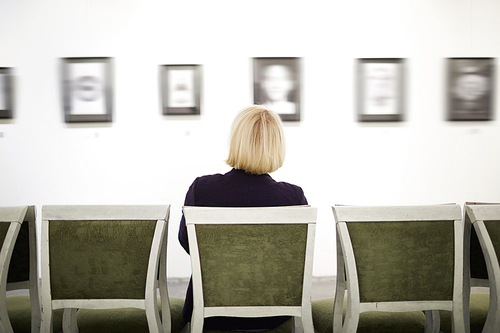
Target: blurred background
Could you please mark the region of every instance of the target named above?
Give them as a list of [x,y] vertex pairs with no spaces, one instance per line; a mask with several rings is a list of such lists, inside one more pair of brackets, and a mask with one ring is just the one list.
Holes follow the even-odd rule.
[[[446,57],[500,57],[500,2],[493,0],[329,0],[290,1],[278,0],[233,1],[227,0],[0,0],[0,67],[13,67],[15,79],[15,118],[0,120],[0,205],[36,205],[40,219],[42,204],[171,204],[168,252],[168,276],[181,278],[190,276],[189,260],[177,241],[178,224],[186,191],[196,176],[230,171],[224,161],[227,156],[230,124],[239,110],[253,103],[253,80],[252,57],[301,57],[301,122],[286,122],[287,154],[284,166],[272,175],[274,179],[301,185],[311,206],[319,207],[313,276],[336,276],[334,221],[331,206],[335,204],[377,205],[430,204],[473,201],[500,202],[500,124],[496,121],[498,109],[494,103],[492,121],[451,122],[446,120]],[[109,123],[64,123],[62,101],[60,59],[66,57],[113,57],[113,121]],[[401,122],[359,123],[356,114],[356,58],[405,58],[405,120]],[[167,64],[202,64],[201,116],[162,116],[159,67]],[[499,96],[496,83],[492,94]]]

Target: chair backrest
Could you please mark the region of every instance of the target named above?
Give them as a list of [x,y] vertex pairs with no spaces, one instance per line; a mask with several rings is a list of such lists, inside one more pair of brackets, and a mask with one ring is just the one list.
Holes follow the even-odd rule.
[[[474,228],[472,228],[471,235],[471,254],[470,258],[471,272],[471,278],[476,278],[480,275],[480,279],[488,279],[489,274],[496,274],[496,280],[500,278],[500,271],[497,272],[495,266],[499,266],[498,259],[500,256],[500,204],[490,204],[486,203],[480,204],[475,204],[469,203],[465,205],[465,216]],[[477,241],[480,245],[480,249],[475,250],[473,255],[473,239],[477,237]],[[484,268],[482,268],[482,264],[486,265],[487,271],[484,275]],[[479,260],[481,270],[477,269],[479,265],[475,262]],[[490,283],[486,283],[485,286],[491,286]],[[474,244],[474,249],[478,246]]]
[[7,290],[19,289],[24,288],[29,288],[29,282],[34,281],[38,287],[38,271],[36,225],[36,211],[34,206],[27,206],[27,208],[23,218],[23,222],[20,229],[12,254],[11,262],[9,268],[9,274],[7,278]]
[[[472,225],[470,245],[470,268],[471,284],[465,286],[464,291],[468,297],[470,286],[484,286],[490,289],[490,298],[488,314],[484,326],[483,332],[496,332],[500,330],[500,302],[499,298],[500,286],[500,267],[499,263],[500,253],[500,204],[480,203],[467,203],[464,207],[466,221]],[[487,269],[487,274],[483,274],[478,277],[477,261],[481,263],[480,268],[484,271],[483,262]],[[474,241],[475,237],[480,245],[482,253],[477,249],[473,253],[473,248],[478,248]]]
[[[0,287],[5,293],[11,259],[14,247],[19,234],[20,229],[28,210],[28,206],[23,206],[21,207],[0,207],[0,267],[2,268],[0,272]],[[29,254],[28,256],[28,269],[29,267]],[[29,269],[28,271],[28,279],[29,277]]]
[[[42,273],[42,304],[43,308],[41,330],[52,332],[52,309],[64,308],[63,330],[76,330],[76,308],[97,309],[137,308],[145,310],[150,332],[170,331],[170,310],[166,285],[166,238],[170,205],[102,205],[98,206],[84,205],[74,206],[43,206],[42,211],[41,251]],[[160,319],[157,301],[157,290],[159,286],[163,309],[162,313],[163,324]],[[158,286],[158,268],[161,272]]]
[[[430,206],[402,206],[382,207],[337,206],[333,209],[343,253],[346,258],[346,268],[350,288],[354,290],[353,296],[358,298],[358,302],[402,302],[445,301],[436,305],[441,309],[452,310],[451,300],[458,299],[462,291],[463,241],[461,209],[458,205],[432,205]],[[413,304],[410,308],[415,309]]]
[[[42,239],[47,241],[48,250],[43,253],[44,269],[48,269],[46,276],[50,279],[50,284],[43,287],[49,287],[52,300],[76,299],[144,299],[146,282],[148,274],[150,255],[155,256],[152,248],[157,222],[168,219],[169,207],[165,205],[156,206],[44,206],[42,212]],[[164,229],[165,225],[159,226]]]
[[312,261],[316,215],[316,208],[301,206],[285,207],[241,208],[183,207],[188,233],[193,276],[194,308],[204,308],[205,317],[214,316],[246,316],[237,307],[275,307],[276,312],[256,310],[261,316],[272,315],[293,315],[287,307],[301,308],[304,302],[310,302],[310,288],[312,276]]
[[17,207],[0,207],[0,304],[0,327],[2,327],[8,332],[13,331],[7,314],[6,297],[6,291],[9,290],[29,288],[30,292],[32,311],[32,330],[39,328],[40,322],[40,312],[38,296],[38,285],[36,251],[36,243],[30,245],[30,242],[36,242],[35,221],[35,210],[34,206],[21,206]]
[[[500,207],[500,203],[485,203],[467,202],[464,206],[465,234],[465,243],[469,248],[467,252],[468,256],[466,258],[468,266],[470,269],[471,286],[487,287],[489,286],[488,277],[488,272],[486,262],[476,229],[472,227],[473,222],[478,221],[478,213],[479,215],[479,220],[484,217],[484,212],[486,211],[492,214]],[[487,218],[493,217],[491,215]],[[485,209],[486,206],[490,207]]]

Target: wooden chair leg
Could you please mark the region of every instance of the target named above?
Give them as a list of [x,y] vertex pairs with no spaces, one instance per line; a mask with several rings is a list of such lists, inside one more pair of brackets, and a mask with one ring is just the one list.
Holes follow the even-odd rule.
[[63,314],[63,323],[62,321],[63,328],[63,333],[78,333],[77,318],[77,310],[79,309],[73,308],[65,308]]
[[161,297],[162,313],[162,320],[163,332],[166,333],[171,333],[171,319],[170,306],[168,294]]
[[426,310],[428,311],[424,311],[426,320],[425,322],[424,331],[426,333],[439,333],[440,331],[440,318],[439,311],[437,310]]
[[343,303],[345,294],[346,286],[346,281],[344,260],[339,238],[337,234],[337,276],[335,293],[333,309],[333,333],[338,333],[342,332],[343,320]]
[[303,315],[300,321],[301,321],[302,331],[300,332],[307,333],[314,333],[314,328],[312,315],[312,311],[304,311]]
[[145,309],[149,330],[150,333],[163,333],[163,327],[161,322],[157,305],[157,302],[156,297],[152,300],[150,301],[148,297],[146,297],[146,305]]
[[42,307],[41,321],[40,332],[43,333],[52,333],[53,331],[53,327],[52,318],[53,320],[52,308],[47,309]]
[[303,333],[302,322],[301,323],[301,318],[297,317],[293,316],[295,317],[292,317],[292,333]]
[[193,311],[192,317],[190,325],[190,333],[202,333],[203,331],[204,319],[202,313],[199,313],[196,308]]
[[2,299],[2,302],[0,302],[0,332],[10,333],[14,333],[9,319],[5,299]]
[[40,306],[40,298],[38,292],[33,292],[31,288],[30,291],[31,313],[31,332],[40,332],[41,319]]
[[[466,332],[464,316],[463,308],[456,306],[452,311],[452,331],[453,333],[457,333]],[[483,332],[485,332],[484,329]]]
[[171,333],[171,313],[170,302],[168,294],[166,271],[167,258],[166,253],[166,244],[167,232],[165,232],[165,238],[163,242],[160,257],[159,288],[160,296],[162,311],[162,318],[161,318],[163,330],[164,333]]
[[359,322],[359,313],[358,309],[355,309],[348,306],[346,313],[346,315],[343,326],[342,333],[356,333]]

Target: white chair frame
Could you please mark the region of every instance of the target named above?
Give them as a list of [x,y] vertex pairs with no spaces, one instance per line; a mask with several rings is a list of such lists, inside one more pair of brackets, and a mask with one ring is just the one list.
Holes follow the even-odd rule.
[[[452,322],[453,332],[465,332],[463,298],[463,226],[461,210],[458,205],[453,204],[449,205],[407,206],[332,206],[337,228],[337,277],[333,321],[333,333],[355,333],[359,322],[360,313],[371,311],[398,312],[425,311],[426,321],[424,329],[426,333],[439,333],[440,323],[439,310],[445,310],[452,311]],[[354,254],[347,226],[348,222],[389,222],[446,221],[448,220],[454,221],[455,256],[453,296],[453,300],[433,301],[387,302],[360,302],[358,276]],[[344,323],[342,322],[343,310],[343,301],[347,290],[347,308]]]
[[[464,284],[464,305],[467,322],[470,322],[469,313],[471,287],[488,287],[490,295],[489,308],[485,324],[482,332],[487,333],[500,332],[500,309],[498,297],[500,290],[500,265],[491,239],[485,225],[485,221],[500,221],[500,204],[491,204],[485,203],[483,204],[466,204],[464,207],[464,212],[466,223],[466,230],[469,229],[469,239],[470,237],[470,228],[473,226],[479,239],[485,260],[488,274],[488,280],[482,279],[471,279],[469,284]],[[470,258],[467,263],[470,264]]]
[[[40,307],[38,270],[36,238],[36,211],[35,206],[21,206],[17,207],[0,207],[0,221],[6,222],[9,221],[13,224],[8,233],[4,242],[5,252],[0,253],[0,266],[5,268],[0,273],[0,332],[14,333],[7,313],[6,302],[6,291],[25,289],[29,289],[30,300],[31,304],[31,332],[39,332],[41,316]],[[29,254],[30,258],[29,263],[29,280],[11,283],[7,283],[7,277],[10,261],[21,226],[23,222],[28,224],[29,242]]]
[[[301,206],[289,206],[287,207],[243,208],[186,207],[183,208],[187,228],[192,268],[193,284],[193,297],[194,305],[191,323],[184,331],[190,331],[194,333],[199,333],[203,331],[204,318],[215,316],[256,317],[283,316],[293,316],[292,332],[314,333],[312,317],[311,298],[312,270],[315,230],[317,208]],[[228,307],[205,307],[204,302],[200,260],[196,235],[196,224],[307,224],[308,228],[302,299],[302,306],[264,306],[240,307],[236,306]]]
[[[53,331],[52,318],[52,310],[64,308],[63,321],[63,332],[78,332],[76,313],[78,308],[93,309],[103,309],[136,308],[145,310],[150,333],[169,333],[171,329],[170,306],[166,281],[166,255],[168,222],[170,209],[170,205],[102,205],[92,206],[79,205],[75,206],[42,206],[42,236],[41,257],[42,265],[41,269],[42,277],[42,315],[41,332],[48,333]],[[49,222],[58,220],[70,221],[115,220],[157,220],[149,259],[145,291],[145,299],[84,299],[52,300],[51,295],[49,256]],[[159,288],[162,307],[162,319],[160,320],[159,311],[157,303],[157,288]],[[157,278],[159,268],[159,282]]]

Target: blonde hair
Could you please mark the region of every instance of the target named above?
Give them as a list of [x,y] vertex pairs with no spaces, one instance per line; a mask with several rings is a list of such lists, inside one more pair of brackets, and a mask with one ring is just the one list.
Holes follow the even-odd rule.
[[232,125],[230,137],[230,146],[229,155],[226,163],[236,169],[240,169],[253,174],[262,174],[274,172],[283,165],[285,154],[285,139],[281,120],[278,114],[261,106],[255,105],[243,109],[236,117]]

